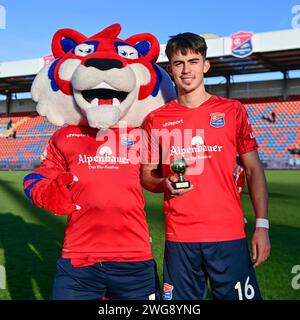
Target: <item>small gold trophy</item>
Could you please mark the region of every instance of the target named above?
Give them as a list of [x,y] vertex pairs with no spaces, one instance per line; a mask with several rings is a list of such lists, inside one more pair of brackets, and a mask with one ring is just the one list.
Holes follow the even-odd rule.
[[177,174],[178,178],[178,180],[177,182],[173,182],[173,188],[176,189],[182,189],[189,188],[190,186],[190,181],[186,180],[185,180],[183,176],[186,171],[188,167],[188,165],[184,158],[177,158],[172,162],[171,167],[174,173]]

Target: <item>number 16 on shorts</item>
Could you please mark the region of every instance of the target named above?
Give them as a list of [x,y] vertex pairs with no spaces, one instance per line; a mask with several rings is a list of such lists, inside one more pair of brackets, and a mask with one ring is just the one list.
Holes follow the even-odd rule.
[[239,299],[240,300],[249,300],[253,299],[255,295],[255,291],[253,286],[249,283],[250,277],[248,276],[245,283],[244,288],[239,280],[236,284],[234,288],[238,291]]

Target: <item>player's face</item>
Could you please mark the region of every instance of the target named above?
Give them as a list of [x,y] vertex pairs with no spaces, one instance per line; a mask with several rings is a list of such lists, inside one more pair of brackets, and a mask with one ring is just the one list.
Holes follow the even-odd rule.
[[209,69],[210,66],[209,61],[203,59],[202,54],[189,51],[185,56],[179,51],[171,57],[170,64],[168,68],[169,73],[173,76],[176,85],[178,90],[180,94],[192,92],[205,84],[203,82],[204,75]]

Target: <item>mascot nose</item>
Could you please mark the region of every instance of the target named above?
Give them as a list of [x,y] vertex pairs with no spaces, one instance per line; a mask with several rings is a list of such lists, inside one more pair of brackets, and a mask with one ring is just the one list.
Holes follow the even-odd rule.
[[84,64],[87,67],[94,67],[98,69],[103,71],[113,69],[111,68],[116,68],[120,69],[123,67],[123,63],[121,61],[114,59],[105,59],[89,58],[91,59],[87,59]]

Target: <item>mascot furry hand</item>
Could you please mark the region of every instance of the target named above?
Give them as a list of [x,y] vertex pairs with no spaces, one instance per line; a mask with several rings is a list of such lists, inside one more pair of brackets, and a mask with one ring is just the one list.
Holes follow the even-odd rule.
[[[129,197],[122,202],[115,194],[119,192],[126,194],[123,189],[125,184],[139,185],[138,171],[130,171],[132,160],[127,156],[119,157],[137,146],[138,138],[134,132],[130,133],[130,128],[138,128],[149,113],[175,98],[175,92],[171,79],[165,71],[155,64],[160,49],[158,40],[152,35],[148,33],[134,35],[124,41],[118,37],[122,27],[118,24],[114,24],[89,38],[72,29],[62,29],[56,32],[52,41],[52,49],[55,59],[50,65],[46,65],[37,75],[32,86],[32,97],[37,103],[37,110],[40,115],[45,116],[52,123],[59,126],[68,125],[57,131],[50,140],[47,150],[47,155],[41,166],[25,177],[24,182],[25,193],[35,205],[58,214],[68,214],[85,212],[87,217],[90,211],[103,210],[104,203],[109,203],[113,195],[119,207],[126,206],[124,202],[135,201]],[[116,137],[116,142],[114,146],[96,139],[97,135],[110,127]],[[124,124],[128,128],[126,132],[120,133],[121,128]]]

